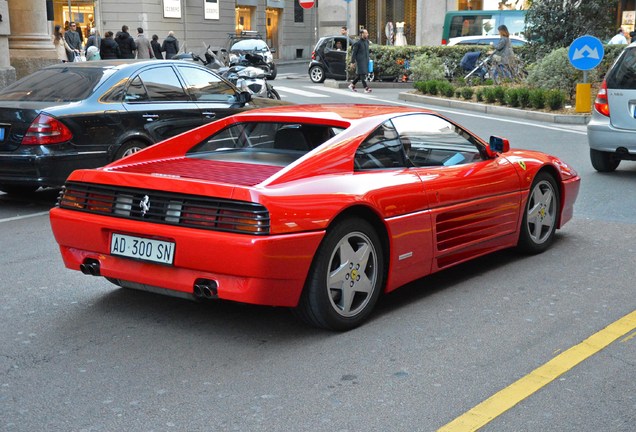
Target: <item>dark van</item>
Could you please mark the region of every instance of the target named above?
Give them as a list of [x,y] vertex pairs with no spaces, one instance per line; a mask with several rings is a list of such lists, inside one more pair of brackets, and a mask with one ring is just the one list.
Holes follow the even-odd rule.
[[442,45],[446,45],[450,38],[465,36],[473,36],[498,35],[497,28],[502,24],[506,25],[511,35],[521,36],[524,37],[525,25],[525,10],[465,10],[457,11],[447,12],[445,18],[442,37]]

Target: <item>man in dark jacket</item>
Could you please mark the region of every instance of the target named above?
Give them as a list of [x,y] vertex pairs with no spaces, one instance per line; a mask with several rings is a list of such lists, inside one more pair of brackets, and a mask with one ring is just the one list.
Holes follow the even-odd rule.
[[107,31],[104,36],[101,40],[100,47],[100,56],[102,60],[112,59],[116,59],[120,58],[119,46],[118,45],[113,38],[113,32]]
[[122,26],[122,31],[117,33],[114,40],[118,43],[121,58],[128,59],[135,59],[136,46],[135,41],[132,37],[128,32],[128,26]]
[[77,27],[75,22],[71,22],[69,25],[69,30],[64,33],[64,38],[66,42],[72,51],[67,51],[67,55],[70,62],[74,61],[75,55],[79,55],[81,50],[81,39],[79,34],[76,30]]
[[356,69],[356,77],[348,86],[351,91],[356,91],[355,86],[358,81],[362,81],[365,93],[370,93],[371,91],[366,82],[366,76],[369,72],[369,49],[368,32],[365,28],[360,31],[360,39],[354,44],[352,48],[351,65],[355,65]]
[[175,36],[173,31],[169,31],[168,35],[162,44],[161,49],[162,52],[165,52],[165,59],[170,59],[179,52],[179,43]]

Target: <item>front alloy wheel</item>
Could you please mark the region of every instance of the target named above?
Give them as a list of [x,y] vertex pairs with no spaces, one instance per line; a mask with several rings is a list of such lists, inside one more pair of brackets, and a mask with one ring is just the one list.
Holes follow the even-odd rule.
[[312,66],[309,71],[309,75],[312,82],[316,83],[320,83],[324,82],[325,78],[325,74],[323,69],[319,66]]
[[544,172],[540,172],[536,177],[532,185],[526,206],[521,228],[519,242],[519,247],[522,251],[533,254],[542,252],[548,248],[553,240],[560,212],[560,202],[559,191],[555,180],[553,176]]
[[314,326],[343,331],[357,327],[367,318],[375,305],[384,284],[384,261],[380,239],[371,225],[363,219],[353,218],[341,222],[329,231],[317,253],[311,268],[299,305],[295,311],[300,318]]

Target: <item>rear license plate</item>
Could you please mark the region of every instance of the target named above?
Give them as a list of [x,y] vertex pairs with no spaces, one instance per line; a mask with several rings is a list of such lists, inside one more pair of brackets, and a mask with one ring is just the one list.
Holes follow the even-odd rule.
[[111,239],[110,254],[165,264],[173,264],[175,246],[174,242],[163,241],[113,233]]

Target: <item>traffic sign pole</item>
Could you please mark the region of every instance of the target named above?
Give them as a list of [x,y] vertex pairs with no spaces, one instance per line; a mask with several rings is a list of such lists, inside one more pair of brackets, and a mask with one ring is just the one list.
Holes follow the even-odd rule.
[[587,35],[578,38],[571,43],[568,53],[568,57],[571,63],[575,68],[583,71],[583,83],[578,83],[576,89],[575,112],[590,112],[591,108],[591,84],[587,82],[587,71],[592,69],[599,65],[604,55],[604,48],[602,43],[598,38]]

